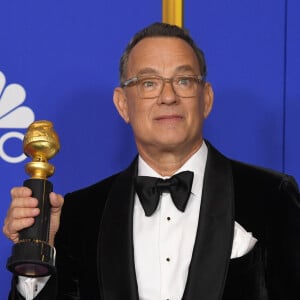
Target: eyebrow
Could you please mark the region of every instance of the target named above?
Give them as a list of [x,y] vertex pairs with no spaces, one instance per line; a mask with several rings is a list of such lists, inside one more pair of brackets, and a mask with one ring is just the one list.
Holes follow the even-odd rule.
[[138,77],[140,75],[151,74],[151,75],[153,74],[158,75],[159,73],[158,71],[152,68],[148,67],[143,69],[142,69],[137,73]]
[[182,65],[177,67],[176,67],[175,71],[176,73],[184,71],[189,71],[194,72],[194,68],[193,70],[192,66],[188,65]]
[[[146,67],[146,68],[140,70],[137,74],[137,76],[144,75],[159,75],[159,72],[157,70],[150,67]],[[189,65],[181,65],[177,67],[176,66],[174,74],[181,72],[193,72],[194,74],[194,69]]]

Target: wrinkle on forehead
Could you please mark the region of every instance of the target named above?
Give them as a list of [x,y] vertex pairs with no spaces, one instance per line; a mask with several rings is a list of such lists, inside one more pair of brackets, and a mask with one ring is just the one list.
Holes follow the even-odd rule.
[[[176,67],[174,71],[174,75],[181,74],[185,74],[189,73],[194,74],[194,69],[189,65],[183,65]],[[140,70],[136,73],[137,76],[146,75],[161,75],[159,71],[157,69],[149,67],[147,67]]]
[[158,74],[172,76],[181,72],[189,72],[198,75],[200,71],[200,69],[196,55],[190,45],[178,38],[170,37],[154,37],[152,38],[146,38],[140,41],[132,50],[128,58],[127,73],[127,77],[129,77],[143,74],[158,75]]

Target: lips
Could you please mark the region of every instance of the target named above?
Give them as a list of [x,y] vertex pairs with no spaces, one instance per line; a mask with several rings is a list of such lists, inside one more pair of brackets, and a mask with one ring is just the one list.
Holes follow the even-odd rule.
[[155,118],[156,121],[164,121],[164,120],[166,121],[171,120],[169,121],[175,120],[173,121],[178,120],[184,119],[183,118],[183,117],[179,115],[175,114],[171,114],[173,115],[162,115]]

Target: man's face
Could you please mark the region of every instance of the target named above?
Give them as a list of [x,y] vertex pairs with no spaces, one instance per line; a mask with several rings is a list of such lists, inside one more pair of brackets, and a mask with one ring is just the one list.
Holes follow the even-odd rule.
[[[202,132],[203,122],[210,112],[213,100],[213,93],[211,87],[208,83],[198,83],[195,97],[183,98],[176,95],[170,83],[165,83],[162,92],[158,97],[150,99],[142,99],[139,95],[138,90],[136,85],[123,88],[116,88],[114,94],[114,102],[119,112],[125,121],[131,124],[136,141],[137,146],[140,153],[151,153],[151,151],[170,152],[181,152],[188,153],[193,151],[201,145],[202,141]],[[184,41],[178,38],[160,37],[142,39],[132,50],[129,56],[126,72],[126,80],[139,75],[148,76],[158,75],[165,78],[171,78],[176,75],[200,75],[199,66],[196,56],[192,48]]]

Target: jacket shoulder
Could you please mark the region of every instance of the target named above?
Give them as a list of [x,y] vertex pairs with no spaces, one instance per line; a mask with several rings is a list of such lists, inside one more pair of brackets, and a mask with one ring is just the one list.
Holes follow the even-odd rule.
[[64,203],[62,211],[62,218],[77,218],[81,219],[89,216],[98,215],[103,211],[106,201],[111,189],[113,183],[120,173],[118,173],[113,175],[95,183],[91,185],[72,192],[66,194],[64,198]]
[[272,186],[281,186],[281,184],[287,182],[292,185],[297,189],[298,189],[295,179],[291,176],[275,170],[243,162],[229,158],[225,156],[215,148],[206,140],[205,141],[208,147],[209,153],[214,159],[215,162],[217,157],[218,161],[224,161],[229,162],[231,166],[233,179],[238,185],[243,183],[247,186],[254,188],[258,186],[264,186],[268,188],[268,189]]
[[250,184],[254,184],[254,182],[256,186],[263,186],[271,188],[272,186],[281,189],[285,189],[286,186],[291,186],[298,190],[298,186],[297,183],[293,177],[287,174],[272,169],[250,164],[235,160],[229,160],[231,161],[234,179],[239,182],[246,181]]
[[67,199],[72,198],[73,200],[77,199],[81,199],[83,197],[96,195],[96,194],[100,193],[104,195],[109,193],[110,188],[115,179],[120,173],[117,173],[90,185],[66,194],[65,197]]

